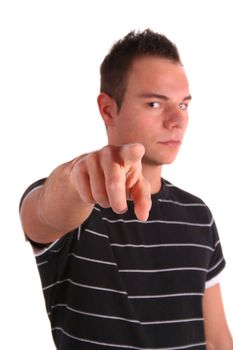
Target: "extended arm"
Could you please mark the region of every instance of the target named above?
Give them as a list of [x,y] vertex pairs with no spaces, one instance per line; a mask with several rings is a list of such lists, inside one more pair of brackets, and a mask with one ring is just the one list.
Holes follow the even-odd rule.
[[99,151],[94,152],[81,156],[73,161],[60,166],[53,171],[43,186],[32,192],[24,199],[21,210],[21,217],[24,230],[28,237],[32,240],[39,243],[48,243],[53,241],[82,224],[90,214],[96,202],[103,207],[111,207],[114,211],[119,213],[127,209],[127,196],[129,191],[135,205],[135,212],[138,218],[142,220],[146,220],[151,206],[151,200],[150,185],[142,175],[141,159],[144,153],[144,147],[139,144],[132,144],[119,147],[113,146],[107,146]]

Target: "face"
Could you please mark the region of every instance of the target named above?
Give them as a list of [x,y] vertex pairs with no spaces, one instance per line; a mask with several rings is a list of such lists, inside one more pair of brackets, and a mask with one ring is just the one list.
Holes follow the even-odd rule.
[[136,59],[133,63],[129,73],[124,99],[120,111],[115,110],[113,118],[113,122],[109,128],[109,144],[120,145],[130,143],[140,143],[144,145],[145,149],[144,163],[159,165],[171,163],[175,158],[182,142],[188,121],[188,107],[191,97],[189,91],[188,82],[183,68],[181,64],[172,62],[166,59],[148,56]]

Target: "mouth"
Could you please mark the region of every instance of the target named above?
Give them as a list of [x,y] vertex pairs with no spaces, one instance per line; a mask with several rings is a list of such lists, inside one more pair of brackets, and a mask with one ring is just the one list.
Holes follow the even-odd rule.
[[176,140],[170,139],[172,140],[160,141],[158,143],[165,146],[176,147],[181,145],[181,141],[180,140]]

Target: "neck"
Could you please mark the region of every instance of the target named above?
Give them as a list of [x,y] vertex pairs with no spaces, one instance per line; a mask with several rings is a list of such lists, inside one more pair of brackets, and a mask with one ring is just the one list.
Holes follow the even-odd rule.
[[144,163],[142,165],[142,171],[143,175],[149,182],[151,186],[151,194],[154,194],[159,192],[161,188],[161,177],[162,167],[161,165],[157,165],[157,166]]

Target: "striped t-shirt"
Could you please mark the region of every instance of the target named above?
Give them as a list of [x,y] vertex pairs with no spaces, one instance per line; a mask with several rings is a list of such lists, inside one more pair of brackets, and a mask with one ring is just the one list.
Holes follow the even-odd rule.
[[174,186],[164,179],[160,193],[152,195],[152,208],[147,222],[140,222],[135,216],[132,202],[128,200],[128,211],[120,216],[109,209],[104,209],[96,204],[88,219],[79,227],[36,254],[36,259],[41,279],[46,306],[56,347],[60,350],[108,350],[123,349],[143,350],[182,349],[205,350],[205,341],[202,308],[202,299],[205,289],[216,282],[216,278],[224,267],[225,263],[215,223],[207,206],[198,198]]

